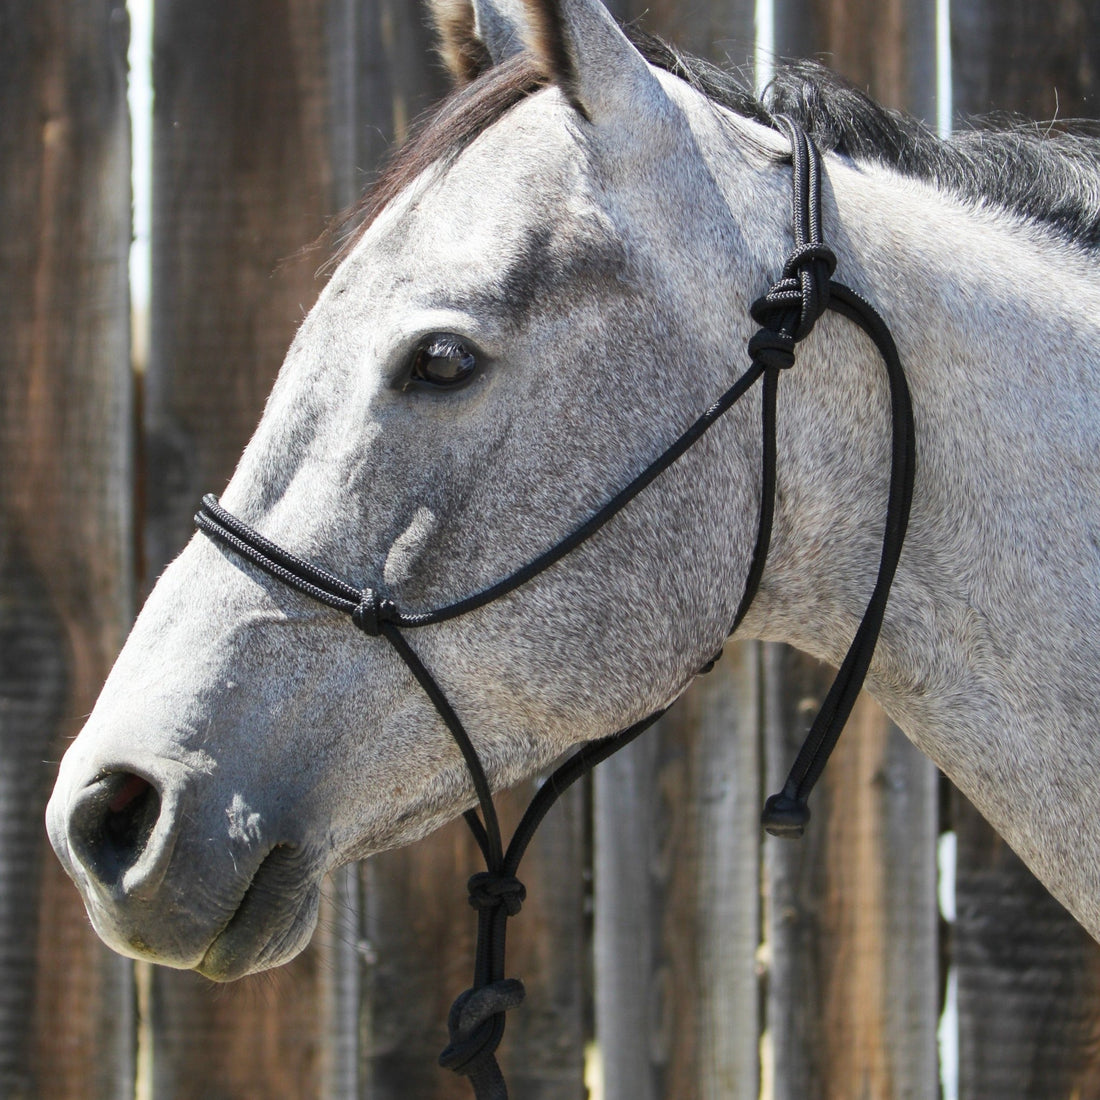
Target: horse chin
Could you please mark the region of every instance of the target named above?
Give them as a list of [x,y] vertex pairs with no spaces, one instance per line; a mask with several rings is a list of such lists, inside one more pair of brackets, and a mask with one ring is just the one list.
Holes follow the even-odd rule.
[[232,917],[210,944],[201,960],[192,968],[212,981],[226,982],[283,964],[302,951],[309,942],[317,922],[320,896],[320,881],[302,874],[305,869],[300,851],[277,845],[259,866]]

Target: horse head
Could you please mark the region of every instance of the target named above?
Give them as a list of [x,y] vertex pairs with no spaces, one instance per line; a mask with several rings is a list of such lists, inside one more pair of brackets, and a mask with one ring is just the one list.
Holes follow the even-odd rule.
[[[789,245],[789,183],[777,166],[788,146],[773,130],[719,108],[682,80],[649,64],[596,0],[481,0],[444,6],[439,23],[459,87],[366,201],[361,228],[293,342],[258,428],[222,498],[225,507],[281,547],[412,609],[438,607],[487,588],[557,543],[649,463],[740,371],[753,324],[746,310]],[[225,980],[286,961],[310,938],[323,876],[339,865],[419,838],[471,806],[475,793],[462,754],[408,668],[383,641],[350,628],[347,618],[278,583],[219,543],[198,534],[156,583],[85,727],[65,756],[47,816],[51,841],[83,895],[95,929],[116,951]],[[416,649],[462,718],[494,790],[520,781],[579,743],[604,736],[672,702],[726,639],[750,567],[759,495],[759,397],[750,395],[716,430],[581,547],[528,583],[464,616],[418,631]],[[764,604],[745,623],[759,633]]]

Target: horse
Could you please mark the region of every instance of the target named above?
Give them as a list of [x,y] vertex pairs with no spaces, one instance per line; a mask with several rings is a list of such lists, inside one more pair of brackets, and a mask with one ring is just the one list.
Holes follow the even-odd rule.
[[[792,249],[789,116],[822,151],[821,206],[839,274],[887,320],[906,369],[916,450],[908,528],[865,683],[900,728],[949,776],[1092,935],[1100,937],[1100,760],[1095,735],[1100,678],[1100,421],[1097,143],[1084,137],[1012,129],[941,139],[808,65],[781,70],[764,103],[724,74],[620,28],[598,0],[455,0],[437,5],[438,27],[457,88],[369,194],[332,277],[292,343],[259,425],[220,501],[243,541],[331,570],[367,593],[356,624],[231,545],[200,530],[157,582],[85,726],[63,758],[46,819],[50,839],[104,941],[122,954],[227,980],[284,963],[304,947],[316,922],[322,878],[336,867],[418,839],[477,804],[498,791],[669,707],[721,648],[737,618],[736,637],[782,641],[841,666],[876,580],[891,482],[891,396],[875,344],[842,316],[822,315],[779,385],[771,542],[750,603],[738,614],[761,531],[764,395],[753,387],[653,481],[567,554],[494,598],[418,631],[412,661],[388,642],[385,608],[434,609],[493,590],[578,530],[622,486],[632,484],[730,383],[757,328],[748,311]],[[469,733],[463,746],[442,707]]]

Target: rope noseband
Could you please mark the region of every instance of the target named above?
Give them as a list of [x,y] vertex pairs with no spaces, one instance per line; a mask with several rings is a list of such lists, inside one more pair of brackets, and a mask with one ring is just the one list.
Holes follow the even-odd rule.
[[911,503],[915,457],[909,394],[894,341],[878,313],[853,290],[830,280],[837,261],[821,237],[821,157],[813,144],[795,122],[781,116],[776,120],[791,142],[794,186],[793,229],[795,244],[779,280],[750,309],[761,328],[749,342],[750,366],[736,382],[652,463],[571,534],[508,577],[475,594],[430,612],[408,613],[370,587],[362,589],[286,551],[227,513],[210,494],[204,497],[195,521],[198,528],[281,582],[345,614],[367,635],[386,639],[417,680],[459,746],[473,782],[479,806],[464,815],[485,859],[486,869],[469,879],[469,900],[479,916],[473,985],[455,1000],[448,1019],[450,1042],[440,1057],[440,1064],[470,1078],[477,1100],[507,1100],[507,1090],[494,1054],[504,1032],[505,1012],[523,1001],[523,983],[504,977],[507,918],[519,912],[527,892],[516,876],[523,856],[540,822],[560,795],[597,764],[636,738],[665,712],[660,711],[606,739],[590,742],[563,763],[537,791],[505,849],[486,774],[471,740],[449,701],[402,631],[439,623],[475,610],[529,582],[587,540],[684,453],[761,378],[762,382],[762,485],[757,537],[741,600],[729,633],[739,626],[760,585],[770,543],[776,480],[776,404],[780,372],[793,366],[795,347],[827,308],[836,311],[862,328],[880,350],[890,382],[893,428],[892,468],[883,545],[876,584],[855,638],[781,792],[767,799],[762,825],[775,836],[800,837],[810,816],[807,800],[845,724],[870,665],[901,549]]

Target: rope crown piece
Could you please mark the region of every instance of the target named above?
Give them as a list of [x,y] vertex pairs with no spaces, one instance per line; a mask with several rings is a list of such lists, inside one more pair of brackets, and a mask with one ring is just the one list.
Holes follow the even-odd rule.
[[[884,537],[876,585],[848,653],[798,755],[783,790],[766,801],[762,822],[774,836],[800,837],[810,816],[807,800],[850,713],[869,667],[901,549],[911,504],[915,461],[911,402],[896,348],[884,321],[860,295],[831,279],[837,259],[821,238],[821,156],[805,134],[793,121],[780,116],[775,121],[792,143],[794,246],[779,279],[750,309],[761,328],[749,341],[750,365],[731,387],[659,456],[572,533],[538,557],[486,589],[435,610],[408,614],[371,587],[361,588],[284,550],[228,513],[211,494],[204,497],[195,520],[198,528],[277,580],[347,615],[368,636],[385,638],[420,685],[463,754],[479,804],[464,815],[487,866],[469,880],[469,902],[477,910],[478,928],[473,985],[457,998],[449,1014],[449,1043],[439,1063],[470,1078],[477,1100],[507,1100],[507,1089],[494,1055],[504,1033],[505,1013],[523,1002],[523,983],[504,977],[507,919],[519,913],[527,892],[515,874],[537,827],[556,800],[590,769],[638,737],[664,714],[664,709],[605,739],[589,742],[557,768],[536,793],[505,850],[488,780],[478,754],[453,705],[401,631],[440,623],[475,610],[531,581],[588,539],[678,459],[762,378],[762,483],[756,542],[731,634],[738,628],[759,588],[770,544],[776,485],[776,412],[779,374],[795,365],[795,347],[827,308],[857,324],[878,347],[889,377],[892,414],[891,478]],[[699,671],[713,666],[720,652]]]

